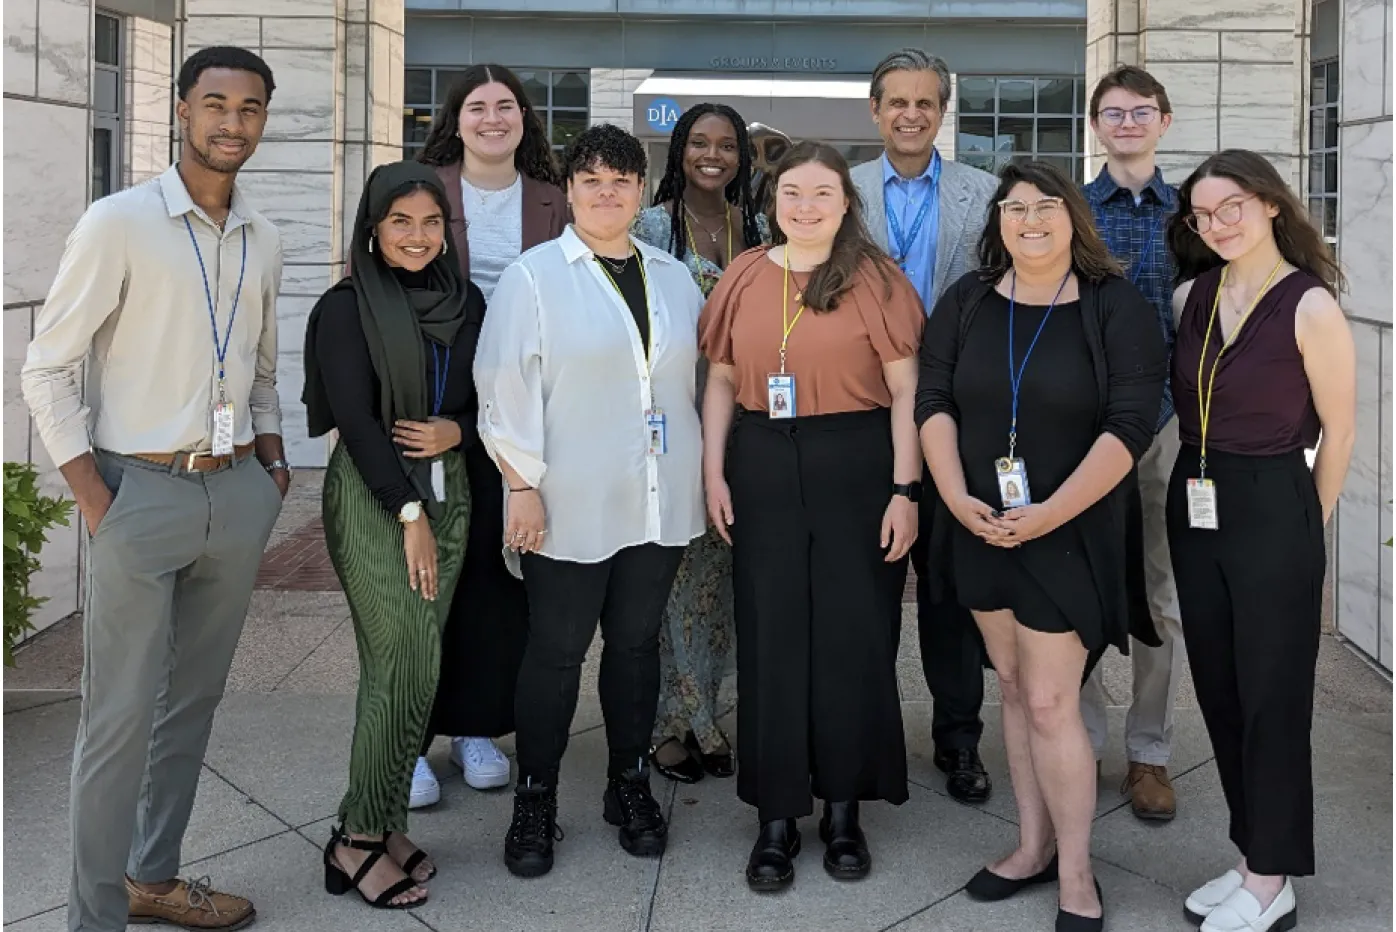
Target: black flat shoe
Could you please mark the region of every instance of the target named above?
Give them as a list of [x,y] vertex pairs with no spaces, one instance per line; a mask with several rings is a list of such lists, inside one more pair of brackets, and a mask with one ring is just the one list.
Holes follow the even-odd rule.
[[1054,854],[1048,865],[1039,873],[1023,879],[1010,879],[994,873],[986,867],[977,873],[965,887],[965,892],[973,899],[989,902],[1001,901],[1010,897],[1029,887],[1055,881],[1058,875],[1058,857]]
[[859,824],[859,809],[857,800],[846,802],[826,802],[819,828],[820,837],[827,847],[823,860],[826,871],[837,880],[861,880],[867,876],[871,867],[871,859],[864,834]]
[[1103,895],[1098,881],[1095,881],[1095,888],[1101,905],[1102,913],[1101,917],[1095,918],[1089,918],[1065,911],[1059,907],[1055,924],[1055,932],[1103,932],[1104,926],[1104,908]]
[[758,837],[750,855],[746,871],[746,877],[749,887],[756,892],[774,892],[786,888],[794,881],[793,859],[800,853],[801,837],[794,818],[762,823]]
[[935,766],[947,775],[946,790],[951,797],[963,803],[978,804],[988,801],[992,790],[992,783],[976,748],[964,749],[936,750],[933,759]]
[[684,747],[684,744],[672,737],[649,751],[649,756],[653,769],[669,779],[685,784],[694,784],[700,781],[704,775],[704,765],[691,753],[686,753],[684,757],[679,763],[672,765],[661,763],[657,755],[659,748],[671,743]]
[[726,753],[710,754],[702,751],[700,744],[693,732],[689,732],[684,741],[685,747],[689,750],[691,755],[700,759],[702,768],[708,775],[718,778],[730,778],[736,774],[734,757],[730,749],[730,744],[724,734],[723,738],[729,749]]

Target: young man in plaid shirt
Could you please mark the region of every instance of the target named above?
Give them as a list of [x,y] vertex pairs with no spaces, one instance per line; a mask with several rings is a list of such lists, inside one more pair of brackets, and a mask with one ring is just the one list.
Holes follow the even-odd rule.
[[[1177,189],[1165,183],[1155,161],[1157,146],[1172,122],[1171,106],[1165,88],[1143,69],[1125,65],[1105,75],[1094,90],[1090,105],[1090,125],[1106,154],[1106,164],[1096,179],[1083,187],[1097,226],[1112,254],[1155,309],[1170,352],[1175,341],[1171,306],[1175,266],[1167,248],[1164,226],[1178,205]],[[1143,512],[1146,581],[1150,608],[1162,645],[1154,649],[1136,641],[1132,646],[1133,695],[1124,730],[1129,769],[1121,791],[1130,793],[1133,812],[1142,819],[1171,821],[1176,811],[1175,794],[1167,772],[1174,722],[1174,707],[1185,656],[1178,603],[1164,518],[1164,506],[1169,479],[1180,445],[1171,392],[1166,385],[1156,440],[1137,465]],[[1098,665],[1083,689],[1082,713],[1099,762],[1107,738],[1106,698]]]

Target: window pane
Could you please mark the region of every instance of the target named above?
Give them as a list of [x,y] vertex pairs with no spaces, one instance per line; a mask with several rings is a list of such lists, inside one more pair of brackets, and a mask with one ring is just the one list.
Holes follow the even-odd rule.
[[1322,194],[1324,190],[1323,163],[1323,158],[1321,154],[1311,155],[1309,162],[1308,192],[1316,196]]
[[1326,193],[1336,194],[1338,190],[1338,157],[1336,151],[1324,154],[1324,186],[1322,190]]
[[94,55],[97,63],[114,66],[119,65],[120,32],[120,20],[115,17],[98,13],[95,17],[94,42]]
[[1338,111],[1336,106],[1329,106],[1324,108],[1324,148],[1338,148]]
[[998,85],[999,113],[1032,113],[1034,106],[1034,82],[1030,80],[1014,80],[1000,79]]
[[996,149],[1000,151],[1031,153],[1034,149],[1034,136],[1033,129],[1034,121],[1030,118],[1000,118],[998,125],[998,131],[996,137]]
[[1315,225],[1321,229],[1323,225],[1323,208],[1324,202],[1322,198],[1318,197],[1310,197],[1308,201],[1308,208],[1311,220]]
[[993,140],[994,132],[994,119],[990,117],[962,117],[958,121],[957,153],[991,152],[994,148]]
[[[444,101],[451,86],[463,75],[464,71],[437,69],[435,73],[435,97],[432,103]],[[425,103],[422,101],[412,101],[412,103]]]
[[1075,164],[1077,160],[1071,156],[1067,155],[1047,155],[1038,157],[1040,161],[1051,165],[1061,171],[1066,178],[1075,180]]
[[[883,154],[883,146],[879,145],[859,144],[835,144],[835,148],[839,150],[851,167],[875,160]],[[652,171],[656,167],[662,167],[665,162],[661,161],[651,163]],[[667,150],[662,158],[667,158]]]
[[407,106],[430,106],[432,102],[432,72],[428,69],[406,69],[405,76],[404,101]]
[[1038,113],[1067,114],[1073,113],[1074,83],[1071,79],[1040,79],[1037,83],[1037,109]]
[[984,154],[968,154],[961,156],[957,153],[956,161],[985,171],[994,172],[994,160],[992,156]]
[[994,109],[994,82],[993,78],[965,77],[958,80],[958,113],[992,113]]
[[1331,198],[1325,200],[1325,211],[1322,229],[1324,237],[1336,238],[1337,233],[1336,229],[1337,223],[1337,201]]
[[94,128],[93,137],[92,200],[96,200],[112,193],[113,180],[111,176],[113,134],[110,129]]
[[1073,144],[1073,121],[1068,118],[1045,118],[1037,120],[1037,150],[1043,152],[1071,153],[1076,148]]
[[565,146],[585,129],[587,124],[587,115],[580,113],[561,112],[552,114],[551,143],[555,146]]
[[553,107],[568,107],[585,108],[589,107],[588,75],[577,72],[553,72]]
[[1075,112],[1079,114],[1085,114],[1087,110],[1086,86],[1084,81],[1079,79],[1075,82],[1076,88],[1076,107]]
[[1339,95],[1339,67],[1337,61],[1332,61],[1327,64],[1326,68],[1327,102],[1332,103],[1337,103]]
[[536,108],[542,109],[548,107],[548,72],[542,72],[522,71],[517,73],[530,103]]
[[426,107],[404,108],[403,123],[403,141],[405,146],[424,143],[427,137],[433,117],[434,112],[432,108]]
[[1309,147],[1311,151],[1319,150],[1324,148],[1324,130],[1325,108],[1315,108],[1310,111]]

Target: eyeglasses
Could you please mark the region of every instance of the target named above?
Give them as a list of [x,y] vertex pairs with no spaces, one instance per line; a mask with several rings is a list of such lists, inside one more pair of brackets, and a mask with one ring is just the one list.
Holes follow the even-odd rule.
[[1130,115],[1136,125],[1142,126],[1152,124],[1160,112],[1160,108],[1153,106],[1140,106],[1128,110],[1115,107],[1100,109],[1097,115],[1101,121],[1110,126],[1121,126],[1124,122],[1126,115]]
[[1014,199],[1006,199],[998,203],[1002,216],[1015,223],[1022,223],[1026,221],[1031,213],[1037,220],[1044,223],[1052,220],[1065,202],[1061,197],[1045,197],[1032,204]]
[[1210,231],[1214,223],[1218,226],[1225,227],[1233,226],[1241,220],[1244,204],[1258,195],[1249,194],[1222,202],[1214,211],[1194,209],[1185,219],[1187,226],[1196,233],[1203,234]]

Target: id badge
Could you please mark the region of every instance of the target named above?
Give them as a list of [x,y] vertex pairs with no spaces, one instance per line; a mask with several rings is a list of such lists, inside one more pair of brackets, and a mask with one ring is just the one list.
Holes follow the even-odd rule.
[[1219,530],[1216,488],[1212,479],[1187,479],[1187,499],[1189,526],[1194,529]]
[[666,417],[660,409],[654,408],[646,412],[646,425],[648,437],[648,454],[654,456],[667,454],[667,426]]
[[996,461],[996,473],[1004,509],[1022,508],[1031,504],[1029,485],[1024,461],[1020,458],[1003,457]]
[[796,414],[796,389],[793,375],[781,373],[768,375],[768,416],[773,419],[794,418]]
[[431,463],[430,473],[433,496],[437,502],[444,504],[447,500],[446,485],[444,462],[438,459]]
[[216,457],[232,456],[234,452],[234,405],[230,402],[220,402],[213,407],[213,422],[212,455]]

